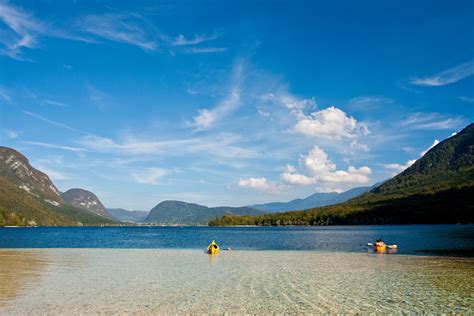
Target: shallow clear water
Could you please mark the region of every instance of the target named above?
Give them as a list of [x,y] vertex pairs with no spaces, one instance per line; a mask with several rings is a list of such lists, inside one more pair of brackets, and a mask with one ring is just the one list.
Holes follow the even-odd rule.
[[221,246],[242,250],[303,250],[357,252],[367,252],[367,243],[382,237],[388,244],[398,244],[398,254],[424,254],[470,256],[474,256],[474,225],[389,225],[385,226],[340,226],[318,227],[234,227],[230,228],[198,227],[50,227],[24,228],[0,228],[0,248],[157,248],[202,249],[213,239],[217,240]]
[[0,315],[75,314],[96,314],[219,313],[320,313],[324,312],[341,313],[460,313],[469,314],[474,312],[474,259],[430,256],[389,255],[366,253],[354,253],[303,251],[225,251],[213,257],[196,250],[146,249],[0,249]]

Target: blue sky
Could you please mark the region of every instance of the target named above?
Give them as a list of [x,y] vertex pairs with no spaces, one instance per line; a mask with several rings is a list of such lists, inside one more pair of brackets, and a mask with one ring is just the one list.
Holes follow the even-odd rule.
[[319,192],[340,191],[385,180],[404,169],[435,143],[450,136],[474,120],[474,1],[367,1],[363,2],[245,1],[122,2],[116,1],[42,1],[7,2],[0,0],[0,142],[24,153],[35,167],[48,173],[60,190],[79,187],[94,191],[106,206],[148,210],[162,200],[175,199],[209,205],[245,205],[260,202],[283,201]]

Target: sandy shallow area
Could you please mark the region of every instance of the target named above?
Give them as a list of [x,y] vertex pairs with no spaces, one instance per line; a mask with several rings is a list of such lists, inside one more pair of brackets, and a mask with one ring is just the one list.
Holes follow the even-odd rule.
[[123,314],[226,313],[233,314],[256,313],[396,313],[404,312],[419,313],[474,313],[474,259],[441,257],[393,255],[381,255],[366,253],[299,252],[281,251],[241,251],[223,252],[213,257],[196,250],[126,249],[10,249],[0,251],[0,315],[87,314]]

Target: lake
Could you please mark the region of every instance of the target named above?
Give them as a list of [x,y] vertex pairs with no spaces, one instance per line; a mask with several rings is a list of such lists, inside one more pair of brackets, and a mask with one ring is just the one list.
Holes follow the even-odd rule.
[[[400,226],[278,227],[247,227],[225,228],[199,227],[146,227],[0,228],[0,315],[86,314],[115,314],[238,313],[455,313],[472,314],[474,310],[474,264],[473,251],[474,225],[406,225]],[[374,254],[365,244],[381,237],[389,243],[398,245],[397,254]],[[204,250],[211,239],[215,239],[224,247],[231,246],[234,251],[223,251],[215,256],[205,255]]]
[[424,254],[474,256],[474,225],[388,225],[386,226],[336,226],[314,227],[46,227],[24,228],[0,228],[0,248],[164,248],[187,249],[204,249],[214,238],[223,248],[231,247],[237,250],[281,250],[347,252],[367,252],[367,243],[382,237],[388,244],[398,244],[398,254]]

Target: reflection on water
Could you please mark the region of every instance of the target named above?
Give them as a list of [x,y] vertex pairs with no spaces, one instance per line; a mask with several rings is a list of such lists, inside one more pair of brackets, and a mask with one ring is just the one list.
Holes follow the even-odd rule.
[[5,303],[0,308],[0,314],[88,314],[95,313],[108,314],[205,313],[209,312],[218,313],[320,313],[324,312],[341,313],[474,313],[474,258],[429,257],[362,253],[336,253],[273,251],[225,251],[213,257],[196,250],[114,249],[45,249],[40,250],[13,250],[0,252],[1,289],[0,298]]
[[0,250],[0,308],[4,306],[6,301],[15,297],[20,294],[21,291],[27,291],[36,286],[42,273],[48,262],[48,254],[44,252],[18,250],[8,250],[6,251]]

